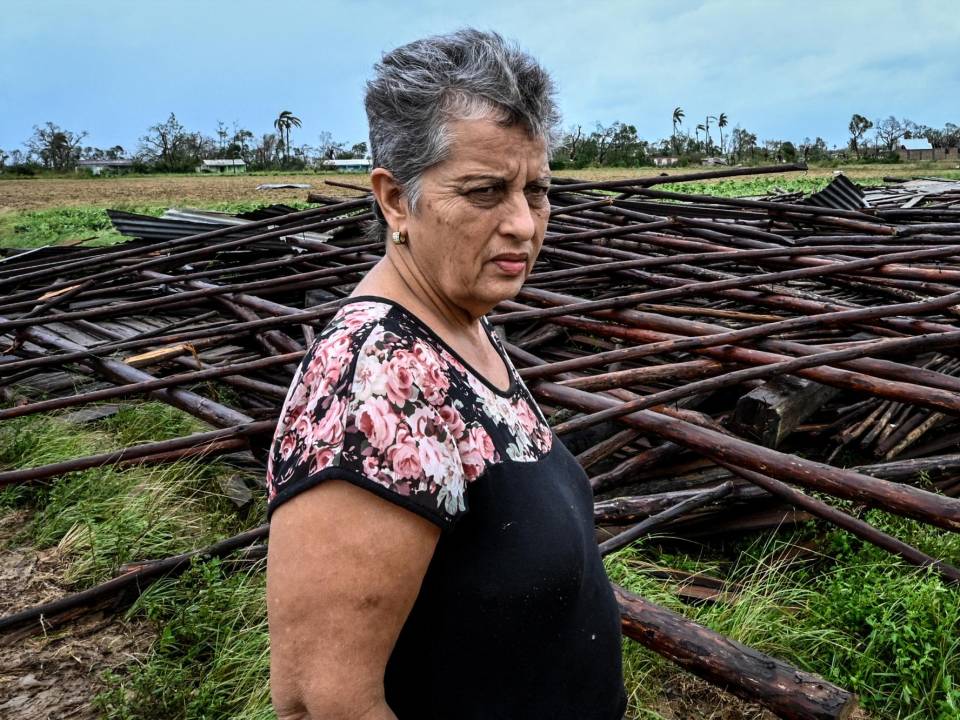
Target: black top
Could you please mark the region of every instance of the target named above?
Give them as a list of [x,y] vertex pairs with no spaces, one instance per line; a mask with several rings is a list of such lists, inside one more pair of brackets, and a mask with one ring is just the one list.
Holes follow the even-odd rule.
[[619,612],[594,540],[592,493],[583,469],[553,434],[493,332],[486,330],[510,372],[510,387],[501,390],[484,379],[416,317],[397,304],[379,298],[361,297],[344,306],[319,336],[295,374],[276,432],[268,466],[269,513],[289,498],[331,477],[346,480],[433,521],[443,530],[416,601],[389,660],[385,678],[386,701],[400,720],[619,720],[627,707],[621,669]]

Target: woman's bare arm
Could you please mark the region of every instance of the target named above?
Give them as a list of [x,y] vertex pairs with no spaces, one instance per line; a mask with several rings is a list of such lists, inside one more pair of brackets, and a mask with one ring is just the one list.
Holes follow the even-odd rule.
[[384,699],[383,676],[386,663],[418,593],[439,536],[439,527],[423,518],[344,481],[330,479],[279,506],[272,516],[268,555],[267,598],[271,650],[271,694],[279,720],[394,719]]

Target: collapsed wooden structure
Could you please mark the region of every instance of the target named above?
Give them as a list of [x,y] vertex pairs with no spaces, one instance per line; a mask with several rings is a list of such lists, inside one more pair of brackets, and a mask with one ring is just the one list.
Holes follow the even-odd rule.
[[[542,253],[523,291],[490,316],[526,382],[591,478],[601,552],[617,550],[654,528],[688,538],[748,532],[818,517],[957,583],[960,571],[819,498],[830,497],[889,511],[955,532],[960,523],[960,183],[927,179],[863,190],[841,176],[820,194],[737,199],[656,190],[663,182],[785,170],[779,167],[600,182],[556,181],[550,192],[552,213]],[[177,211],[162,219],[111,212],[116,227],[137,239],[108,248],[54,247],[9,254],[0,261],[0,421],[69,407],[96,418],[122,399],[149,397],[168,403],[209,423],[210,431],[48,465],[0,471],[0,485],[42,481],[106,463],[160,463],[217,456],[260,469],[293,371],[314,336],[384,249],[363,234],[371,218],[370,198],[313,197],[318,207],[300,212],[280,205],[242,216]],[[700,675],[787,718],[846,718],[856,703],[852,694],[749,649],[617,587],[625,633]],[[0,619],[0,635],[12,640],[137,592],[151,579],[184,568],[191,554],[130,567],[108,584]],[[262,553],[265,525],[197,553],[222,557],[241,549],[248,558]],[[709,578],[688,584],[683,597],[716,601],[725,593]],[[217,386],[232,387],[233,406],[222,401]]]

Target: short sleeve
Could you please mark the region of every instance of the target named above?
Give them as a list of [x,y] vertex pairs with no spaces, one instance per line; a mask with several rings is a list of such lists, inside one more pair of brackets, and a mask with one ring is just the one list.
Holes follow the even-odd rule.
[[494,447],[480,426],[468,427],[461,415],[462,406],[450,391],[450,376],[441,354],[420,338],[406,335],[379,321],[349,331],[341,327],[321,336],[299,368],[287,396],[270,453],[267,477],[269,499],[268,514],[289,498],[328,479],[345,479],[448,529],[467,511],[466,483],[478,475]]

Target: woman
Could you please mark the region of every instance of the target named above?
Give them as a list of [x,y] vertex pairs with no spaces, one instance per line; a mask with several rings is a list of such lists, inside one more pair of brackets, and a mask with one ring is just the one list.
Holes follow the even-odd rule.
[[268,572],[272,696],[280,720],[476,718],[614,720],[624,713],[618,611],[593,538],[591,491],[583,471],[552,433],[483,316],[501,301],[516,295],[538,256],[548,219],[549,141],[558,118],[549,77],[534,60],[492,34],[469,30],[408,44],[383,57],[365,95],[374,165],[371,180],[387,252],[317,339],[293,380],[274,439],[268,471],[271,520]]

